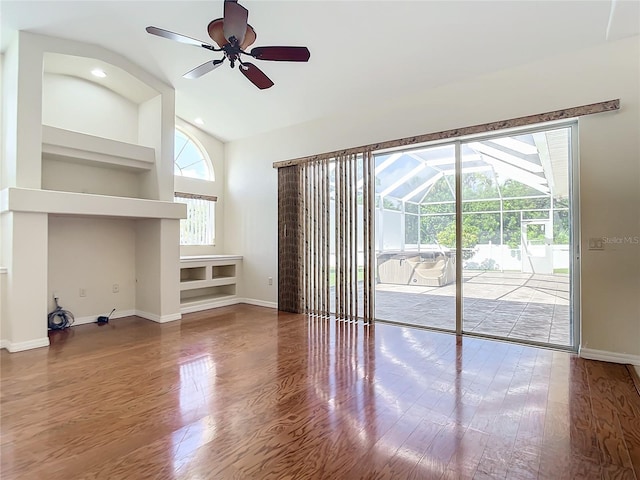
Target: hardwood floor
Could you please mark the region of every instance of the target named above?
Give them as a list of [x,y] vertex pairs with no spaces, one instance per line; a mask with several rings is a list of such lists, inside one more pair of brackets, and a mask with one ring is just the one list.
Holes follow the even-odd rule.
[[304,317],[245,304],[187,315],[182,321],[162,325],[133,317],[115,320],[104,326],[86,325],[51,334],[51,347],[20,353],[0,352],[1,479],[407,479],[499,478],[516,479],[640,479],[640,398],[625,366],[585,360],[566,353],[381,324],[370,328]]

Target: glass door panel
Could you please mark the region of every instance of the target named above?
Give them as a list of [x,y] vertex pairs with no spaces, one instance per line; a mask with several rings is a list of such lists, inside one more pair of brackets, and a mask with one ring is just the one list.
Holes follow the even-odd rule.
[[456,327],[456,299],[455,276],[456,266],[455,243],[455,148],[452,144],[377,155],[375,159],[376,189],[376,280],[375,314],[376,319],[454,331]]
[[463,331],[519,340],[565,346],[573,346],[570,310],[570,271],[571,267],[569,174],[571,127],[468,142],[461,144],[461,180],[463,289]]

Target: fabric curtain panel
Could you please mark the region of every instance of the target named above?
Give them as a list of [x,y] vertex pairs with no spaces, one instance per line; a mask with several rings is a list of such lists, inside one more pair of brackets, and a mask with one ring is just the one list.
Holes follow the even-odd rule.
[[334,316],[338,319],[349,321],[363,320],[367,323],[372,321],[374,316],[373,216],[374,212],[373,156],[369,150],[362,153],[319,159],[292,166],[279,168],[279,309],[318,316]]
[[304,256],[302,227],[303,223],[302,170],[301,166],[297,165],[278,169],[278,310],[302,314],[305,310],[304,303],[304,264],[301,260]]

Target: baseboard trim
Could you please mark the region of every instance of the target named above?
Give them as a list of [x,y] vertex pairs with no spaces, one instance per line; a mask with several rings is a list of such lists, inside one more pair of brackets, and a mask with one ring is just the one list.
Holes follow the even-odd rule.
[[159,323],[165,323],[181,319],[183,314],[179,313],[165,315],[159,315],[147,312],[136,310],[134,314],[139,317]]
[[241,303],[241,299],[234,297],[233,298],[214,300],[209,302],[195,303],[196,304],[182,306],[180,310],[182,314],[197,312],[211,309],[233,305]]
[[235,298],[224,299],[190,305],[186,305],[180,308],[183,314],[190,313],[212,309],[239,304],[246,304],[263,307],[277,309],[277,303],[248,298],[243,298],[233,297]]
[[609,362],[623,364],[640,365],[640,355],[626,354],[586,348],[580,348],[579,355],[582,358]]
[[[93,315],[80,317],[75,318],[73,326],[80,325],[88,324],[97,322],[97,318],[101,315],[95,314],[97,315]],[[110,318],[110,319],[114,319],[137,315],[136,314],[136,310],[116,310]]]
[[243,298],[239,300],[239,303],[243,303],[258,306],[269,308],[277,309],[279,307],[278,306],[277,302],[271,302],[260,300],[247,298]]
[[6,349],[12,353],[44,347],[48,347],[50,343],[49,342],[49,337],[37,339],[21,342],[11,342],[7,340],[2,340],[2,347]]

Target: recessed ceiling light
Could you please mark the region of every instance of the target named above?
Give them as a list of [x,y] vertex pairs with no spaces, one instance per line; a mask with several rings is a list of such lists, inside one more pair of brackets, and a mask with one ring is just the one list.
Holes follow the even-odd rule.
[[100,78],[104,78],[107,76],[105,72],[101,69],[99,68],[95,68],[90,72],[95,76]]
[[194,122],[199,125],[204,125],[204,122],[202,118],[199,117],[195,119]]

